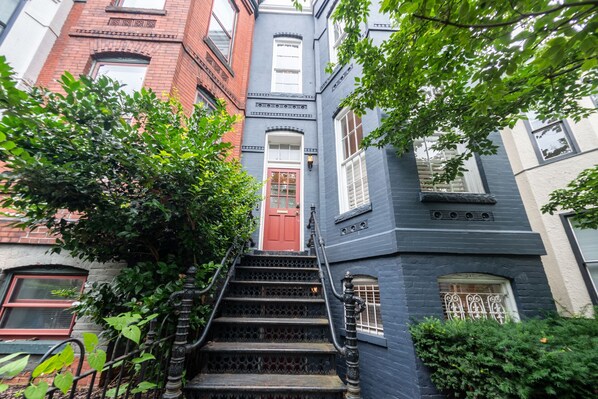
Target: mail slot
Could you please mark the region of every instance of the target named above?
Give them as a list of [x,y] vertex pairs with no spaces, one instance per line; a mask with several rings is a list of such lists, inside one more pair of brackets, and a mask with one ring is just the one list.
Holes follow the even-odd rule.
[[277,213],[280,214],[288,214],[288,210],[277,210]]

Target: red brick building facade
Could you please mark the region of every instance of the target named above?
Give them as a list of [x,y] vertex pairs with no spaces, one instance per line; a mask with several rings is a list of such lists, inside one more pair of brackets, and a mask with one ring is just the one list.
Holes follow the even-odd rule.
[[[255,0],[75,0],[70,13],[38,77],[37,85],[56,91],[61,90],[57,80],[66,70],[75,76],[105,74],[123,82],[131,90],[144,86],[153,89],[160,97],[177,96],[188,113],[192,112],[194,104],[200,101],[208,106],[219,98],[226,101],[228,113],[244,116],[245,110],[253,31],[257,8]],[[117,273],[118,265],[86,264],[63,255],[59,257],[45,253],[56,240],[43,228],[32,231],[23,231],[9,226],[15,219],[0,216],[0,285],[5,298],[19,279],[33,278],[22,273],[37,273],[35,278],[44,278],[47,270],[59,268],[63,274],[83,273],[89,281],[108,281]],[[239,158],[244,124],[243,119],[222,139],[234,145],[233,157]],[[23,318],[24,328],[31,331],[45,327],[30,325]],[[3,332],[6,327],[0,326],[0,341],[7,337]],[[4,300],[2,309],[10,305]],[[80,326],[78,322],[77,329],[87,328]]]

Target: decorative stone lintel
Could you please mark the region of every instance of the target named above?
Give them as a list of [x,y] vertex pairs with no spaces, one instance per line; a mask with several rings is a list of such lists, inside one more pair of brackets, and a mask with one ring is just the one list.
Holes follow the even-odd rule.
[[372,211],[372,205],[373,204],[369,203],[368,204],[358,207],[346,212],[339,215],[334,218],[334,223],[337,224],[362,214]]
[[491,194],[475,193],[455,193],[433,192],[420,192],[420,202],[433,202],[456,203],[493,204],[497,203],[495,196]]

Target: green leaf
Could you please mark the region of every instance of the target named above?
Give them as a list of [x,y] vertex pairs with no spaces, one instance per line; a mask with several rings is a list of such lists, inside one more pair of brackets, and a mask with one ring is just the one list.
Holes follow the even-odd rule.
[[37,378],[38,376],[51,374],[58,369],[62,368],[62,364],[59,357],[59,354],[55,354],[40,364],[33,370],[32,374],[32,378]]
[[28,355],[16,360],[8,363],[0,367],[0,376],[4,376],[10,378],[15,376],[22,372],[27,365],[29,359],[29,355]]
[[26,388],[24,392],[26,399],[44,399],[45,395],[48,391],[49,387],[48,383],[44,381],[40,381],[39,384],[35,385],[31,385]]
[[135,325],[130,325],[123,328],[122,331],[123,336],[131,340],[137,344],[139,344],[141,336],[141,330]]
[[58,388],[65,394],[69,391],[73,383],[74,379],[73,374],[69,371],[67,371],[67,372],[59,374],[56,375],[54,379],[54,385]]
[[96,347],[99,343],[99,340],[96,334],[90,333],[83,333],[83,339],[85,350],[88,352],[93,352]]
[[21,355],[23,355],[26,353],[22,352],[17,352],[0,358],[0,364],[10,360]]
[[71,344],[66,344],[64,348],[59,355],[59,361],[62,363],[61,368],[65,366],[69,366],[73,363],[75,356],[74,350]]
[[5,383],[0,382],[0,393],[6,391],[9,387],[9,385]]
[[96,349],[96,351],[89,353],[87,359],[88,363],[92,369],[99,371],[101,371],[104,366],[106,362],[106,352],[100,349]]
[[149,353],[143,353],[142,355],[136,358],[132,359],[132,363],[137,364],[150,360],[154,360],[155,358],[155,356],[153,354]]
[[140,393],[144,393],[150,390],[158,387],[158,385],[154,383],[146,381],[143,381],[138,384],[136,388],[135,388],[130,392],[133,394]]
[[[110,389],[106,391],[106,397],[113,398],[117,397],[117,387]],[[125,394],[128,386],[130,384],[126,383],[118,387],[118,395],[119,397]]]

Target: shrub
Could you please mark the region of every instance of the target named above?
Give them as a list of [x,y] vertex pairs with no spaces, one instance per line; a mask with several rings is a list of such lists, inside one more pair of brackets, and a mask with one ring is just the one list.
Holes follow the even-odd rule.
[[[231,145],[221,141],[222,135],[232,130],[237,118],[226,113],[223,102],[212,112],[197,106],[189,117],[175,98],[161,99],[150,90],[143,89],[131,95],[122,91],[120,84],[106,77],[95,79],[83,76],[77,79],[66,72],[60,79],[63,94],[34,88],[29,94],[15,88],[10,69],[0,57],[0,159],[10,169],[0,175],[3,187],[0,197],[0,207],[10,208],[18,226],[34,229],[42,224],[59,238],[53,251],[67,250],[74,256],[91,261],[120,261],[129,266],[111,286],[96,284],[82,299],[79,310],[100,322],[106,317],[130,311],[146,315],[157,307],[162,317],[170,312],[165,299],[181,285],[179,276],[191,265],[197,265],[199,283],[205,283],[210,276],[214,260],[218,262],[236,237],[247,239],[256,226],[247,216],[257,202],[259,185],[230,155]],[[77,217],[76,223],[64,217],[64,210]]]
[[568,318],[555,316],[545,319],[535,319],[519,322],[510,322],[502,325],[492,321],[443,321],[433,318],[411,325],[410,329],[417,354],[431,372],[431,378],[437,388],[452,398],[476,398],[480,399],[523,398],[537,399],[546,398],[574,399],[596,397],[598,390],[598,319]]

